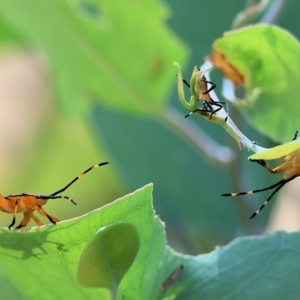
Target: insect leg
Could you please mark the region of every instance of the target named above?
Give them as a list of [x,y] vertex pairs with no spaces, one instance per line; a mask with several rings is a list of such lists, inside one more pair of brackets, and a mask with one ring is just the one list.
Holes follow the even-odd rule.
[[251,162],[255,162],[262,166],[264,168],[270,173],[273,174],[273,171],[264,160],[254,160],[250,159]]
[[296,139],[298,135],[298,129],[295,133],[294,137],[293,137],[292,141],[296,140]]
[[[206,78],[203,74],[203,76],[200,81],[211,84],[211,86],[207,91],[203,92],[203,96],[204,95],[208,94],[211,102],[210,102],[205,99],[204,98],[204,103],[203,107],[206,108],[209,107],[211,114],[209,121],[210,119],[211,121],[212,115],[216,113],[223,108],[222,104],[225,104],[227,109],[227,113],[229,110],[227,102],[214,101],[209,94],[209,92],[216,88],[217,85],[213,82],[206,80]],[[218,108],[214,110],[212,106],[213,105],[214,105],[218,107]],[[228,112],[227,115],[225,119],[225,123],[226,122],[228,117]],[[207,104],[207,107],[206,106]]]
[[21,228],[26,226],[28,224],[32,217],[33,212],[32,211],[28,211],[30,212],[23,213],[24,216],[20,224],[16,227],[15,226],[15,230],[17,230]]
[[211,86],[208,90],[203,93],[203,94],[207,94],[211,91],[216,88],[217,85],[213,82],[206,80],[206,78],[204,75],[201,79],[202,82],[203,80],[203,82],[211,84]]
[[10,230],[11,228],[15,223],[16,219],[16,216],[20,200],[20,198],[17,198],[16,202],[15,200],[15,205],[13,214],[13,218],[12,222],[8,227]]
[[[215,111],[212,107],[210,103],[204,100],[203,103],[203,108],[201,109],[197,108],[196,110],[192,111],[191,111],[186,115],[183,117],[185,118],[189,117],[192,114],[197,112],[198,111],[204,112],[205,113],[209,113],[210,115],[209,121],[210,119],[211,121],[212,116],[217,112],[223,108],[221,104],[218,103],[226,103],[224,102],[213,102],[213,105],[218,106],[218,107]],[[225,122],[227,121],[227,117],[226,115]]]
[[34,212],[32,215],[32,218],[38,226],[41,226],[45,224],[39,219],[39,218],[34,215]]
[[[195,111],[191,111],[186,115],[183,117],[185,118],[189,117],[192,114],[196,112],[202,110],[200,111],[206,112],[211,114],[209,120],[211,120],[212,116],[216,113],[223,108],[222,104],[225,104],[227,109],[227,111],[229,111],[227,102],[213,101],[215,100],[211,99],[212,104],[218,107],[216,110],[214,110],[210,103],[207,101],[203,99],[203,109],[198,109],[198,107]],[[207,94],[211,91],[216,88],[216,84],[210,81],[207,81],[205,77],[203,76],[201,80],[202,81],[206,83],[210,83],[212,85],[207,91],[203,93],[203,95]],[[190,84],[184,79],[182,79],[183,83],[188,87],[190,88]],[[225,120],[226,123],[228,116],[228,112]]]
[[42,215],[48,218],[51,223],[55,224],[60,221],[60,220],[55,217],[50,215],[44,210],[40,204],[36,204],[39,206],[38,212]]
[[[208,102],[204,100],[204,104],[206,104],[202,106],[207,107],[209,107],[210,116],[209,120],[211,120],[212,116],[217,113],[217,112],[223,108],[222,104],[220,103],[226,103],[224,102],[215,102],[215,101],[211,103]],[[212,105],[214,105],[218,107],[217,109],[213,109]],[[227,116],[225,121],[226,122],[227,120]]]
[[285,170],[291,166],[292,162],[290,161],[286,161],[282,163],[282,164],[277,167],[273,169],[270,168],[267,163],[263,160],[251,160],[250,158],[250,161],[255,162],[262,166],[264,168],[270,173],[272,174],[276,174],[281,172]]

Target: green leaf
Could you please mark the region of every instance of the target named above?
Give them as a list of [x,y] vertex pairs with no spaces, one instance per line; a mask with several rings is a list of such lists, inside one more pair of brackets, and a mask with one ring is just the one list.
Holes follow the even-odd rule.
[[0,269],[1,295],[1,299],[16,299],[21,300],[30,299],[26,297],[25,296],[22,290],[17,286],[16,286],[14,282],[11,282],[7,276],[2,271],[2,269]]
[[[229,189],[226,185],[226,179],[223,173],[219,171],[218,167],[213,168],[210,161],[206,160],[196,148],[185,138],[180,131],[161,120],[154,120],[110,111],[100,106],[92,117],[98,134],[108,147],[112,163],[110,167],[116,166],[123,181],[132,191],[136,186],[141,186],[146,182],[154,182],[155,188],[154,195],[154,204],[156,209],[168,225],[170,231],[174,231],[173,237],[180,239],[196,252],[196,247],[202,251],[213,250],[216,243],[225,243],[242,233],[241,225],[238,219],[235,206],[233,201],[222,199],[220,195]],[[184,120],[183,115],[174,114],[174,121],[178,119]],[[206,181],[219,183],[214,188]],[[199,180],[201,174],[205,171],[205,180]],[[152,143],[158,139],[164,143]],[[123,129],[116,131],[116,126]],[[182,233],[176,237],[178,230]],[[222,134],[222,128],[218,133]],[[181,170],[175,173],[174,170]],[[188,204],[186,199],[188,195]]]
[[107,288],[111,290],[115,290],[131,266],[135,258],[139,248],[139,236],[136,228],[132,223],[119,222],[107,226],[98,230],[97,232],[85,247],[79,261],[77,273],[77,280],[83,287],[94,287]]
[[[91,239],[102,239],[106,233],[115,237],[124,222],[133,224],[140,238],[140,248],[136,258],[119,286],[118,299],[141,299],[145,300],[162,299],[220,299],[297,299],[300,292],[300,269],[299,262],[300,232],[286,233],[282,232],[265,236],[240,238],[223,247],[219,247],[213,252],[195,257],[179,254],[167,247],[163,224],[154,214],[151,196],[153,186],[149,185],[116,201],[79,218],[44,227],[34,228],[29,232],[16,232],[3,229],[0,233],[0,268],[5,276],[0,282],[0,287],[3,292],[8,282],[14,283],[9,299],[14,299],[15,294],[22,292],[28,299],[111,299],[108,289],[85,289],[76,284],[76,271],[82,252]],[[95,236],[95,232],[108,225],[104,231]],[[173,279],[166,283],[171,274]]]
[[15,47],[17,44],[24,43],[25,39],[21,37],[21,36],[20,32],[13,30],[1,17],[0,19],[0,26],[1,30],[0,35],[0,50],[3,51],[3,50],[6,51],[11,47]]
[[[145,299],[153,292],[157,285],[156,276],[153,276],[159,268],[161,258],[164,252],[165,244],[165,238],[162,224],[154,215],[151,195],[153,186],[149,185],[112,203],[78,218],[61,222],[54,226],[33,227],[29,232],[17,232],[4,229],[0,230],[0,267],[6,275],[9,281],[13,282],[29,299],[64,299],[68,298],[73,299],[110,299],[109,290],[103,289],[86,289],[79,286],[76,281],[77,266],[81,255],[87,244],[99,229],[108,225],[121,222],[130,222],[137,228],[140,239],[140,249],[136,259],[129,271],[122,280],[119,291],[120,296],[126,294],[130,298]],[[2,281],[0,287],[3,291]]]
[[258,153],[252,155],[248,157],[248,159],[255,160],[261,160],[259,159],[266,160],[270,160],[280,158],[289,154],[299,149],[300,149],[300,140],[296,140],[285,144],[274,147]]
[[[206,300],[225,299],[235,300],[270,299],[298,299],[300,291],[300,266],[297,262],[300,258],[300,254],[298,250],[300,246],[300,232],[291,233],[281,232],[274,233],[276,234],[257,237],[251,237],[239,238],[224,247],[219,247],[214,251],[208,254],[201,255],[194,257],[188,257],[180,255],[174,255],[173,251],[167,250],[165,254],[165,261],[167,261],[164,272],[166,278],[169,272],[181,263],[185,266],[183,272],[164,294],[166,298],[176,294],[176,300],[195,300],[202,299]],[[161,299],[158,295],[156,299]]]
[[63,106],[69,113],[78,113],[86,110],[94,99],[112,108],[129,112],[148,114],[152,114],[159,111],[164,103],[168,92],[168,88],[174,79],[174,70],[171,63],[176,59],[182,62],[185,56],[183,47],[171,32],[164,24],[167,15],[167,10],[161,3],[150,0],[138,0],[122,5],[114,1],[69,1],[65,0],[47,1],[22,0],[13,2],[7,1],[0,1],[0,18],[16,31],[25,36],[38,50],[42,50],[48,58],[54,71],[54,77],[64,102]]
[[247,101],[235,102],[251,124],[257,128],[266,135],[277,141],[284,142],[288,142],[291,136],[299,126],[298,121],[300,108],[299,95],[300,67],[298,63],[300,59],[300,49],[298,41],[289,33],[275,26],[265,25],[261,25],[251,26],[235,31],[227,33],[221,38],[214,42],[213,48],[225,56],[226,61],[238,70],[244,77],[244,83],[247,94]]

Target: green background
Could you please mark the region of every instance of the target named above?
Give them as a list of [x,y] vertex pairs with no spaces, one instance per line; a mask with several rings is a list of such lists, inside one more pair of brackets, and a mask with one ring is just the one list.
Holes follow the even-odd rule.
[[[154,208],[166,225],[168,241],[175,249],[185,253],[196,254],[208,252],[216,246],[225,244],[237,236],[262,232],[272,209],[272,203],[257,219],[241,221],[234,200],[220,197],[223,193],[233,191],[238,187],[244,190],[263,187],[277,181],[262,169],[246,160],[249,153],[240,153],[237,146],[221,127],[193,115],[186,121],[183,117],[187,112],[179,103],[176,88],[176,69],[171,62],[178,61],[182,66],[184,78],[189,79],[194,65],[201,65],[204,57],[210,53],[213,41],[230,28],[233,18],[243,7],[244,3],[240,1],[223,2],[217,1],[138,1],[119,4],[108,4],[103,1],[61,1],[49,4],[32,1],[3,1],[0,5],[0,19],[3,60],[21,50],[30,55],[39,54],[39,71],[44,80],[39,96],[45,98],[48,104],[46,111],[42,109],[45,105],[41,100],[27,107],[28,111],[19,111],[17,102],[9,115],[9,120],[2,130],[10,132],[12,124],[22,127],[20,120],[32,125],[25,133],[18,129],[3,137],[3,146],[6,150],[0,159],[2,195],[22,192],[41,193],[51,193],[63,186],[79,173],[95,163],[109,161],[109,165],[93,171],[70,188],[66,194],[76,199],[78,203],[76,207],[59,200],[47,204],[46,211],[61,219],[65,219],[78,216],[113,200],[150,182],[154,183]],[[232,147],[238,155],[231,167],[207,160],[167,119],[166,112],[172,112],[173,107],[178,110],[184,122],[192,122],[219,143]],[[279,25],[299,36],[297,11],[300,5],[297,1],[288,1],[278,20]],[[231,106],[230,114],[240,128],[250,139],[257,140],[260,145],[267,147],[273,144],[243,121],[241,116]],[[250,199],[242,199],[250,216],[264,200],[264,195],[257,195]],[[11,215],[0,214],[1,225],[6,226],[11,222]],[[218,85],[217,90],[219,95],[221,79],[220,73],[213,71],[212,78]],[[232,168],[240,175],[233,177],[228,168]],[[34,117],[41,115],[37,122],[33,122]],[[3,117],[9,113],[3,108]]]

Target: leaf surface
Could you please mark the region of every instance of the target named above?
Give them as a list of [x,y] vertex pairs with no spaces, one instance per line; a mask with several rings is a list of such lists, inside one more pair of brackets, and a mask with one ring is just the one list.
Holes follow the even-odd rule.
[[[174,78],[172,63],[175,59],[182,61],[185,55],[183,47],[167,27],[163,24],[168,14],[166,8],[157,2],[136,0],[122,5],[118,2],[110,1],[69,1],[65,0],[51,1],[41,1],[25,0],[12,2],[3,0],[0,4],[0,15],[4,25],[8,24],[14,31],[19,33],[38,50],[42,50],[50,61],[57,87],[62,100],[61,104],[65,111],[72,114],[78,114],[87,111],[92,101],[98,101],[111,108],[133,113],[152,114],[159,111],[165,102],[169,87]],[[128,37],[129,33],[134,35],[134,39]],[[19,46],[26,46],[23,41]]]
[[135,258],[139,248],[139,238],[137,230],[133,224],[124,222],[118,222],[99,229],[86,246],[80,258],[77,273],[77,280],[82,286],[91,288],[95,287],[102,288],[107,288],[111,290],[116,290],[122,279],[129,269]]
[[[4,278],[0,282],[1,290],[10,291],[11,298],[22,293],[25,299],[65,299],[66,295],[72,299],[110,299],[109,289],[88,289],[80,287],[76,281],[77,266],[84,249],[88,243],[94,243],[99,237],[94,235],[101,227],[112,228],[107,231],[119,235],[124,228],[124,222],[133,224],[140,237],[140,248],[136,258],[120,284],[118,299],[174,299],[214,299],[297,299],[300,292],[300,265],[294,262],[300,261],[300,232],[290,233],[280,232],[267,236],[238,238],[226,246],[220,247],[210,253],[193,257],[177,253],[167,247],[163,224],[154,214],[151,195],[152,186],[149,185],[112,203],[79,218],[61,222],[54,226],[35,227],[29,232],[15,232],[4,229],[0,230],[0,267]],[[167,279],[181,264],[183,269],[168,285],[164,285]],[[8,290],[8,281],[12,287]],[[161,286],[165,287],[163,292]]]
[[213,48],[223,55],[225,60],[239,72],[244,76],[244,84],[247,95],[247,100],[235,101],[234,104],[238,105],[240,109],[249,121],[253,125],[266,135],[277,141],[284,142],[290,141],[292,135],[298,128],[298,122],[300,107],[299,95],[300,67],[298,63],[300,59],[300,49],[299,42],[289,33],[279,27],[259,24],[258,25],[246,27],[235,31],[229,32],[214,42]]

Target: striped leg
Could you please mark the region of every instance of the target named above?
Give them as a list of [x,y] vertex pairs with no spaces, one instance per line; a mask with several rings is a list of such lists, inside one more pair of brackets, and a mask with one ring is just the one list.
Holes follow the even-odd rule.
[[38,204],[39,207],[38,212],[42,215],[48,218],[51,223],[55,224],[60,221],[60,220],[55,217],[50,215],[43,209],[41,205]]

